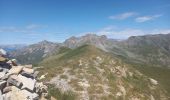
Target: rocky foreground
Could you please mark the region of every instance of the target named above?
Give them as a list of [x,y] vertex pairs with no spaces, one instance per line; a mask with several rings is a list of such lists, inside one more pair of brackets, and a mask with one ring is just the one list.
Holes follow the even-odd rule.
[[47,90],[47,86],[42,83],[43,82],[38,82],[37,77],[38,71],[34,71],[36,70],[31,66],[33,65],[17,65],[15,59],[11,60],[8,60],[5,56],[5,55],[1,53],[0,56],[0,92],[0,100],[47,100],[44,98],[46,98],[48,94]]

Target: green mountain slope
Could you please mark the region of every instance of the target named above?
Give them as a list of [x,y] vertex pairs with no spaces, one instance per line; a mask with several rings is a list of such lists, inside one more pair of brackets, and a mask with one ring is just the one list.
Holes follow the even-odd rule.
[[[127,64],[115,56],[109,53],[107,53],[93,46],[88,45],[84,45],[72,50],[65,50],[59,54],[57,54],[43,60],[40,65],[45,67],[42,69],[40,69],[42,75],[43,74],[48,73],[46,77],[43,81],[53,84],[56,89],[51,89],[50,92],[53,96],[60,100],[63,95],[62,93],[65,93],[71,97],[71,99],[74,94],[74,99],[78,100],[82,99],[111,100],[117,99],[115,100],[134,100],[138,99],[142,100],[163,99],[168,100],[167,94],[166,92],[157,81],[144,75],[130,65]],[[67,94],[69,90],[72,95]],[[58,93],[55,96],[54,93]]]
[[59,48],[62,47],[60,44],[51,42],[45,40],[40,42],[39,43],[30,45],[25,47],[21,49],[19,49],[15,51],[10,52],[10,56],[13,58],[17,59],[19,63],[24,64],[37,64],[44,59],[44,58],[49,56],[58,52]]
[[[119,51],[120,53],[120,50],[122,54],[118,53],[123,57],[128,59],[127,60],[143,64],[150,65],[156,67],[170,67],[170,34],[156,34],[158,35],[153,35],[137,36],[133,36],[126,40],[121,42],[117,43],[117,51],[116,50],[114,47],[112,51],[114,54],[115,52]],[[125,55],[122,55],[123,54]]]
[[133,67],[135,68],[145,75],[146,75],[155,79],[160,83],[162,87],[168,91],[168,94],[170,94],[170,82],[169,78],[170,74],[170,69],[158,67],[140,65],[139,64]]

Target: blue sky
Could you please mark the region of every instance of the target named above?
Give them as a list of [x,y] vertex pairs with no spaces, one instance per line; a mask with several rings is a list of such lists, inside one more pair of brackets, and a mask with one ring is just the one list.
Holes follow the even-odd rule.
[[156,34],[162,33],[163,34],[170,33],[170,0],[0,0],[0,44],[27,44],[34,43],[38,42],[42,40],[47,40],[57,42],[61,42],[70,37],[71,36],[79,36],[83,35],[87,33],[94,33],[100,35],[106,35],[110,38],[121,39],[125,39],[133,35]]

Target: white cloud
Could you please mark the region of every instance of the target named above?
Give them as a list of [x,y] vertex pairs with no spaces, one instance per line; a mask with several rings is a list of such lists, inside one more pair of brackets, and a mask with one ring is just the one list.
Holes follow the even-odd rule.
[[163,15],[154,15],[152,16],[144,16],[138,17],[134,20],[137,22],[139,22],[139,23],[148,21],[153,20],[162,16]]
[[108,26],[101,29],[97,31],[85,32],[77,34],[76,36],[81,37],[79,36],[83,36],[87,34],[94,34],[101,35],[105,35],[109,38],[118,39],[126,39],[130,37],[131,36],[138,36],[152,34],[166,34],[170,33],[170,28],[164,29],[154,29],[146,30],[134,28],[122,28],[114,26],[110,25],[112,26]]
[[24,27],[20,27],[10,26],[4,27],[0,27],[0,33],[10,32],[13,33],[17,33],[15,32],[22,33],[27,33],[31,34],[32,33],[36,33],[35,30],[38,29],[44,28],[47,27],[43,25],[31,24],[29,25],[28,25]]
[[123,20],[136,15],[138,14],[134,12],[125,12],[127,13],[123,13],[118,15],[109,16],[109,19],[112,19]]
[[100,30],[96,32],[93,32],[99,35],[105,35],[109,37],[109,38],[118,39],[125,39],[131,36],[148,35],[146,34],[166,34],[170,33],[170,29],[158,29],[146,30],[131,28],[120,29],[116,28],[118,29],[112,28],[111,29],[109,25],[108,27],[109,27],[109,30],[104,30],[107,29],[107,27]]
[[4,32],[2,33],[9,32],[22,32],[23,33],[28,32],[26,30],[17,28],[18,27],[10,26],[8,27],[0,27],[0,31],[1,33]]

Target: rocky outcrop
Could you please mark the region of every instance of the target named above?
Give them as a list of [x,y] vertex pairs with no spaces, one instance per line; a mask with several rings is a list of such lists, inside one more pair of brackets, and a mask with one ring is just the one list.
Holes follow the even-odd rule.
[[38,71],[35,71],[32,67],[32,65],[17,65],[15,61],[14,63],[15,60],[9,60],[3,56],[5,56],[5,53],[3,52],[1,52],[0,57],[0,100],[40,100],[40,98],[45,98],[48,94],[47,90],[47,86],[46,86],[41,82],[37,82],[37,77]]

